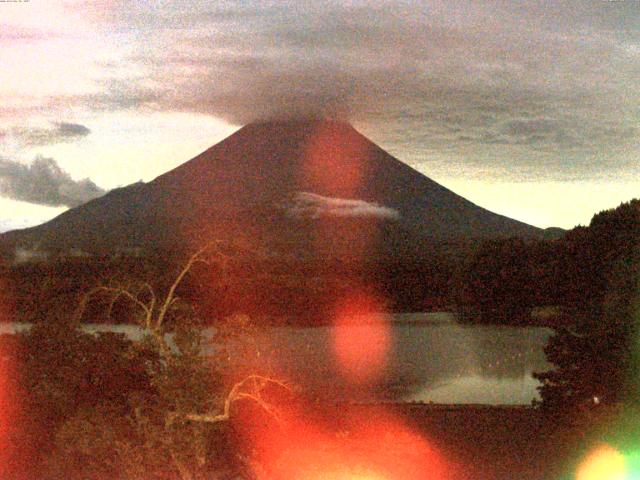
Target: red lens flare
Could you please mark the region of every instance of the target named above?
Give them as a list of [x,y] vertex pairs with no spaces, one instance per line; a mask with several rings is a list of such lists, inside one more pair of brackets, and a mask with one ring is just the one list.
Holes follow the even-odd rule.
[[336,123],[328,122],[319,122],[317,127],[307,144],[305,160],[303,167],[303,184],[308,185],[317,193],[344,198],[352,198],[359,193],[365,173],[365,161],[369,154],[369,147],[361,136],[353,134],[351,131]]
[[[15,335],[0,335],[0,478],[8,478],[13,471],[15,460],[15,445],[11,438],[15,436],[17,416],[19,412],[17,367],[16,362],[17,358],[16,351],[18,340]],[[13,309],[11,293],[0,280],[0,323],[11,322],[12,317],[11,313]]]
[[254,472],[260,480],[419,480],[441,480],[457,478],[458,466],[446,459],[441,450],[407,428],[401,420],[381,411],[369,411],[347,418],[336,413],[324,412],[325,418],[319,421],[317,414],[297,415],[276,426],[265,428],[253,438],[257,440]]
[[11,439],[14,427],[17,412],[15,372],[11,350],[5,343],[5,339],[0,339],[0,477],[4,478],[12,470],[11,465],[13,458],[13,445]]
[[359,384],[368,383],[376,380],[384,370],[391,350],[391,328],[383,312],[383,304],[372,295],[358,292],[338,303],[336,307],[331,334],[335,359],[341,373],[351,382]]
[[371,146],[354,130],[336,122],[318,122],[306,142],[297,182],[299,190],[317,195],[328,203],[325,210],[315,219],[314,246],[318,254],[331,258],[348,259],[355,266],[363,265],[375,249],[379,231],[378,220],[351,214],[347,209],[341,212],[337,205],[347,205],[351,202],[368,201],[365,189],[371,166]]

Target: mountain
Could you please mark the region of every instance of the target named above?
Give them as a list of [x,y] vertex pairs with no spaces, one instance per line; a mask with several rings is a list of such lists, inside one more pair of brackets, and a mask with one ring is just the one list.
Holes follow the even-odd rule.
[[138,183],[111,191],[105,195],[68,211],[41,226],[0,234],[0,245],[7,256],[19,251],[35,251],[52,255],[68,254],[85,255],[137,254],[180,248],[188,251],[209,238],[239,242],[266,257],[317,260],[332,258],[354,261],[370,261],[392,257],[399,259],[419,256],[432,243],[513,236],[543,238],[542,230],[484,209],[454,193],[396,159],[346,123],[326,120],[306,119],[297,121],[274,121],[249,124],[191,160],[147,183]]

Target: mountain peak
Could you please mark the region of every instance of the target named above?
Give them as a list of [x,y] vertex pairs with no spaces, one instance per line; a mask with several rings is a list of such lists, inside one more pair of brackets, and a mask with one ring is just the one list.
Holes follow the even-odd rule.
[[[364,224],[377,239],[371,256],[399,256],[424,249],[425,241],[515,236],[540,237],[542,233],[539,229],[488,211],[464,199],[393,157],[361,134],[348,122],[331,118],[301,117],[258,121],[247,125],[194,158],[148,183],[125,188],[70,210],[44,225],[0,237],[0,243],[56,251],[80,250],[90,253],[113,253],[124,248],[155,249],[181,245],[188,247],[203,236],[222,239],[242,237],[261,244],[260,250],[302,251],[309,248],[325,250],[328,255],[348,253],[349,242],[363,236]],[[346,238],[342,248],[331,251],[334,238]],[[326,229],[319,235],[317,222],[324,222]],[[305,211],[304,217],[296,216],[295,211]]]
[[266,136],[272,142],[276,141],[290,143],[302,137],[312,136],[317,137],[330,135],[335,137],[337,135],[359,137],[369,142],[371,142],[356,130],[348,121],[330,118],[309,116],[310,117],[298,117],[287,119],[277,119],[261,120],[253,122],[244,126],[228,139],[233,139],[251,143]]

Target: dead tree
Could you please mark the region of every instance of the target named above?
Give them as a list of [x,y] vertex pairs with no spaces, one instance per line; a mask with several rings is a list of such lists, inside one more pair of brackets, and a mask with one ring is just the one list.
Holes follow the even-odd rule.
[[[184,362],[180,352],[168,340],[167,319],[178,310],[179,297],[176,292],[196,263],[226,262],[225,254],[215,249],[218,243],[209,243],[191,255],[175,277],[164,295],[160,295],[149,282],[134,279],[97,286],[89,291],[82,297],[75,315],[75,320],[80,323],[89,301],[98,296],[105,296],[108,300],[108,310],[109,316],[116,302],[127,302],[132,306],[138,323],[144,329],[160,360],[161,373],[155,372],[160,381],[167,381],[166,377],[179,370],[180,362]],[[162,412],[163,420],[155,418],[162,431],[172,431],[181,425],[188,429],[188,424],[215,424],[230,420],[233,403],[243,400],[253,402],[276,420],[281,421],[276,408],[262,396],[267,388],[275,386],[285,389],[290,388],[277,379],[262,375],[252,374],[235,383],[226,394],[219,397],[220,402],[213,401],[208,404],[209,408],[196,411],[181,409],[170,409]],[[183,453],[168,445],[168,457],[183,480],[192,480],[196,478],[181,457]],[[132,421],[139,425],[145,425],[149,421],[143,412],[137,410],[132,413]],[[204,465],[206,459],[200,453],[195,456],[200,467]],[[160,436],[156,429],[148,435]],[[199,368],[199,360],[194,368]]]

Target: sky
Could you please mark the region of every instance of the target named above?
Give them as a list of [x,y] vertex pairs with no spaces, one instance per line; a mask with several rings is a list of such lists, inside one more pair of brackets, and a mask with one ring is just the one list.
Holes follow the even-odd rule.
[[154,177],[181,164],[249,122],[275,117],[317,114],[350,120],[360,131],[396,157],[455,192],[488,209],[540,227],[587,225],[593,214],[640,195],[640,3],[636,0],[571,2],[345,0],[323,2],[238,0],[210,2],[198,1],[33,0],[0,2],[0,231],[41,223],[110,189]]

